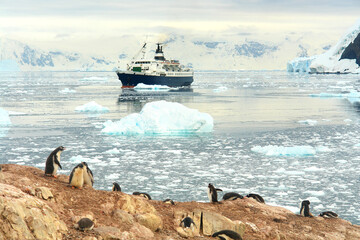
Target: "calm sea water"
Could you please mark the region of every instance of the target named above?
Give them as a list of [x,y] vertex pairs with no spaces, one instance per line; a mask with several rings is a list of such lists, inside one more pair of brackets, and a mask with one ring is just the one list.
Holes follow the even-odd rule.
[[[79,161],[85,160],[95,174],[95,189],[111,190],[114,180],[120,184],[124,192],[145,191],[154,199],[161,200],[168,198],[178,201],[208,201],[206,191],[209,182],[226,192],[233,191],[245,195],[251,192],[261,194],[268,204],[283,206],[298,213],[301,200],[307,199],[311,200],[311,209],[314,214],[327,210],[335,211],[343,218],[360,225],[360,174],[358,170],[360,163],[360,105],[352,102],[346,96],[347,92],[360,88],[360,75],[308,75],[290,74],[280,71],[243,71],[238,72],[199,72],[195,74],[195,81],[190,91],[156,92],[142,92],[122,91],[121,84],[114,73],[108,72],[85,73],[77,72],[38,72],[0,73],[0,107],[10,113],[11,125],[0,127],[0,163],[12,163],[35,166],[43,170],[46,158],[53,149],[61,145],[68,148],[62,155],[62,174],[68,174]],[[102,125],[106,120],[116,120],[135,112],[139,112],[145,103],[157,100],[174,101],[210,114],[214,119],[214,132],[209,134],[182,136],[109,136],[101,133]],[[106,114],[87,114],[76,112],[75,108],[92,101],[110,109]]]

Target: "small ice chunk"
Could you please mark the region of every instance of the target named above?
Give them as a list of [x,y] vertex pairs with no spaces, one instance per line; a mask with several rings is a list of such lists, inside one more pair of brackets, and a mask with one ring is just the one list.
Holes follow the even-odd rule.
[[228,90],[228,88],[224,86],[221,86],[215,89],[213,89],[213,92],[223,92]]
[[105,152],[107,154],[118,154],[121,152],[116,148],[112,148],[114,149],[111,149]]
[[75,111],[82,112],[100,113],[104,113],[109,112],[109,109],[98,104],[94,101],[92,101],[88,103],[81,106],[76,107]]
[[255,146],[251,148],[251,151],[267,155],[268,156],[311,156],[316,154],[316,150],[313,147],[309,146],[298,146],[288,147],[273,145],[263,146]]
[[309,119],[305,120],[301,120],[297,122],[301,124],[306,124],[312,126],[313,126],[317,124],[317,120],[314,120]]
[[63,94],[72,93],[76,93],[76,90],[71,89],[67,88],[64,89],[59,91],[59,92]]
[[144,90],[147,91],[167,91],[171,89],[170,87],[163,85],[148,85],[141,83],[137,84],[134,88],[135,90],[140,91]]

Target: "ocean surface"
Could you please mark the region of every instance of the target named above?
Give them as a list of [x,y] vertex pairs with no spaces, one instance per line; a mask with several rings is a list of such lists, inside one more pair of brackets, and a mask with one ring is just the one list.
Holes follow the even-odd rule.
[[[301,201],[307,199],[311,201],[311,210],[314,215],[327,210],[337,212],[339,216],[356,224],[360,224],[360,104],[355,91],[360,89],[360,75],[322,75],[290,74],[283,71],[239,71],[235,72],[196,72],[192,89],[165,91],[135,91],[123,90],[114,72],[0,72],[0,108],[8,112],[11,124],[0,126],[0,163],[28,165],[44,169],[46,159],[52,150],[61,145],[67,148],[62,155],[61,162],[63,167],[60,174],[70,174],[73,167],[81,161],[86,161],[95,175],[95,188],[110,191],[114,181],[119,182],[123,192],[130,194],[135,191],[148,192],[154,200],[170,198],[176,201],[208,201],[206,190],[209,182],[222,189],[224,193],[232,191],[245,195],[249,193],[261,194],[267,204],[285,207],[298,214]],[[116,121],[132,113],[138,113],[147,102],[159,100],[176,102],[209,114],[215,119],[213,133],[169,136],[163,135],[116,136],[102,133],[103,123],[108,120]],[[93,101],[109,110],[103,113],[87,113],[75,111],[76,108]]]

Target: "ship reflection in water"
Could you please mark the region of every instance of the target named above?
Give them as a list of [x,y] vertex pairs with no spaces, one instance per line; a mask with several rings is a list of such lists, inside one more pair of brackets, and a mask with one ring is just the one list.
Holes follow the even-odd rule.
[[118,98],[117,103],[119,105],[126,104],[129,112],[140,112],[142,108],[147,102],[164,100],[169,101],[183,103],[189,102],[193,102],[194,97],[199,95],[199,93],[194,92],[191,87],[183,87],[179,88],[165,90],[137,90],[129,88],[130,89],[122,89],[121,93]]

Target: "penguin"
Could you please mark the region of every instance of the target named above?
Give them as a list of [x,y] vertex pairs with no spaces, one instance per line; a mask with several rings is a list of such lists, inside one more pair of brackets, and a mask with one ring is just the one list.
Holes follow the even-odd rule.
[[231,230],[223,230],[216,232],[211,236],[213,237],[217,237],[221,240],[242,240],[241,236],[238,233]]
[[187,216],[188,217],[186,217],[183,219],[182,220],[180,223],[180,226],[183,228],[191,228],[192,224],[195,226],[196,226],[196,225],[193,220],[193,219]]
[[88,166],[86,162],[82,162],[82,163],[84,167],[83,176],[84,180],[84,184],[88,185],[92,187],[94,182],[93,174],[89,167]]
[[113,184],[112,191],[120,191],[121,193],[121,188],[119,184],[115,182]]
[[326,212],[322,212],[318,215],[325,218],[337,218],[338,216],[339,215],[334,212],[330,211],[324,211]]
[[62,170],[62,167],[60,163],[60,156],[61,154],[66,148],[62,146],[60,146],[51,152],[46,161],[45,171],[45,175],[49,175],[55,177],[55,178],[57,177],[56,174],[59,166]]
[[75,228],[76,228],[82,231],[92,230],[94,226],[94,222],[91,219],[87,218],[83,218],[79,220],[77,224],[75,224]]
[[81,163],[76,166],[75,166],[70,175],[69,182],[70,186],[75,187],[80,189],[83,187],[84,181],[84,167],[83,163]]
[[307,217],[313,217],[312,213],[311,215],[309,204],[310,206],[310,201],[308,200],[304,200],[303,202],[302,200],[300,211],[300,215]]
[[210,183],[209,183],[207,191],[208,195],[208,197],[211,203],[216,203],[218,202],[217,197],[217,191],[222,191],[221,189],[217,189]]
[[149,194],[145,193],[137,192],[133,192],[133,195],[138,195],[143,197],[147,199],[147,200],[151,200],[151,198]]
[[245,196],[248,198],[252,198],[259,202],[260,203],[265,203],[264,199],[260,196],[260,195],[251,193]]
[[230,200],[243,199],[243,196],[237,193],[233,192],[230,192],[223,195],[223,200]]
[[175,205],[174,201],[170,199],[165,199],[163,202],[168,204]]

